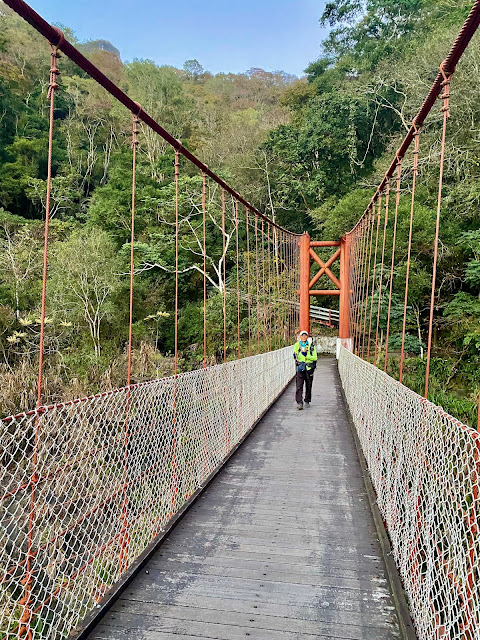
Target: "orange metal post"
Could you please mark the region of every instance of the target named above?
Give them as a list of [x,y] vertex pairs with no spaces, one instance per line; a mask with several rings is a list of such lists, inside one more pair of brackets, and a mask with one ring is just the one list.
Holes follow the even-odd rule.
[[350,238],[347,234],[341,241],[340,270],[340,281],[341,285],[340,296],[339,339],[347,339],[350,337],[349,324],[350,287],[349,278],[349,256]]
[[310,264],[310,237],[308,233],[304,233],[300,240],[300,325],[299,329],[303,330],[310,331]]

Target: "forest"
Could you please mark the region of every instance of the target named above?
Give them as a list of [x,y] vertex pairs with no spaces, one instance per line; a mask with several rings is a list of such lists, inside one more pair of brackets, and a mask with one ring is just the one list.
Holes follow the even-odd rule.
[[[353,226],[364,211],[472,5],[464,0],[338,0],[327,3],[319,20],[330,30],[319,57],[306,68],[304,78],[253,68],[242,74],[211,74],[196,60],[188,60],[181,69],[158,65],[148,60],[123,61],[115,45],[102,40],[80,43],[66,26],[61,27],[68,39],[182,143],[231,184],[256,207],[293,232],[308,231],[315,239],[336,240]],[[56,96],[47,324],[48,328],[45,395],[51,402],[125,384],[128,301],[129,226],[131,193],[131,116],[69,60],[62,55]],[[49,44],[0,2],[0,410],[4,416],[35,405],[48,137]],[[480,40],[477,34],[454,76],[446,157],[430,399],[473,427],[480,379],[480,101]],[[173,323],[171,208],[175,158],[169,146],[141,125],[138,146],[136,267],[133,338],[133,382],[172,373]],[[418,392],[422,391],[437,194],[441,104],[422,130],[415,218],[415,239],[408,314],[406,384]],[[181,247],[179,342],[182,369],[196,368],[203,327],[198,257],[186,240]],[[397,376],[407,247],[409,196],[407,184],[401,198],[389,351],[389,373]],[[208,323],[214,336],[218,287],[212,258]],[[182,166],[181,184],[185,193],[199,189],[198,177]],[[213,340],[209,345],[210,362],[215,362],[217,347]],[[382,308],[379,329],[385,330],[386,311]]]

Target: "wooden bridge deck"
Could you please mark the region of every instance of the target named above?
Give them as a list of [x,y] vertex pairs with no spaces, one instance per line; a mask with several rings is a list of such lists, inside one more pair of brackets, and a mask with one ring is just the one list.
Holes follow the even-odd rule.
[[400,638],[399,626],[353,441],[349,428],[334,359],[321,359],[316,374],[313,405],[301,413],[295,409],[293,384],[280,398],[253,433],[171,534],[165,543],[90,636],[90,640],[134,638],[138,640],[196,639],[200,638],[270,640],[333,638],[376,640]]

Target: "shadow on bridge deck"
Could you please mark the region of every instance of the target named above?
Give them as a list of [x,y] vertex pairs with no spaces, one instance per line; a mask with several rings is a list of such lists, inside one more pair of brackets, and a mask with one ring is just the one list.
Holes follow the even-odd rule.
[[139,640],[212,638],[231,640],[248,637],[254,640],[291,640],[301,638],[389,639],[400,638],[399,626],[353,441],[349,428],[334,359],[321,359],[316,374],[313,405],[302,413],[296,410],[292,384],[264,418],[250,437],[172,532],[167,540],[90,636],[90,640],[132,638]]

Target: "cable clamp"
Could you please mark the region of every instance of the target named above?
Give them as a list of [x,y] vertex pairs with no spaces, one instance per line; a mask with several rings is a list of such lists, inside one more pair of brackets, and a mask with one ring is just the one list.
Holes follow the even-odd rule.
[[54,45],[53,43],[50,43],[53,49],[54,47],[56,54],[57,58],[59,56],[58,51],[58,49],[61,49],[64,44],[66,40],[63,31],[57,27],[53,27],[57,32],[59,36],[58,42]]

